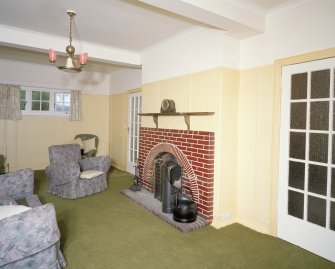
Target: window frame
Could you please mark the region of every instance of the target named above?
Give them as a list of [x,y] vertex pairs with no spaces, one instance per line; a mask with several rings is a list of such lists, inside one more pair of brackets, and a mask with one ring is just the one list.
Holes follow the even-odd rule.
[[[59,93],[63,94],[68,94],[70,95],[70,99],[69,106],[71,105],[71,90],[54,89],[38,87],[22,86],[21,87],[21,91],[25,91],[26,92],[25,97],[27,98],[23,99],[22,100],[20,96],[20,108],[21,106],[21,102],[25,100],[25,108],[23,111],[21,108],[22,115],[48,116],[57,116],[68,117],[70,113],[70,109],[69,108],[69,112],[60,111],[56,111],[55,109],[56,105],[56,94]],[[39,91],[42,95],[42,92],[48,92],[49,94],[49,109],[48,111],[38,110],[32,110],[32,92],[35,91]],[[64,102],[63,100],[63,105],[64,106]],[[42,103],[42,98],[41,101]]]

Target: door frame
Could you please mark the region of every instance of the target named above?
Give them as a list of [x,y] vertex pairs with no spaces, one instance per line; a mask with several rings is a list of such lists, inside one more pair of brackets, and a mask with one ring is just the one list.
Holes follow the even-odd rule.
[[[131,127],[132,122],[131,120],[132,106],[131,108],[132,102],[131,104],[132,97],[140,97],[139,102],[138,110],[137,114],[141,112],[142,97],[142,93],[141,91],[138,91],[134,92],[130,92],[128,96],[128,136],[127,141],[128,139],[127,156],[127,161],[126,165],[127,167],[127,171],[130,173],[135,174],[136,170],[135,167],[135,163],[130,161],[131,142],[131,138],[132,138],[131,134],[132,126]],[[139,122],[138,128],[137,131],[137,139],[138,137],[137,144],[137,153],[138,155],[139,147],[139,131],[141,123],[141,117],[137,115],[137,122]]]
[[[278,132],[280,135],[278,140],[279,150],[278,175],[277,188],[277,236],[292,243],[300,246],[316,254],[324,257],[334,262],[335,258],[333,251],[335,245],[333,241],[329,242],[329,238],[335,238],[335,231],[330,230],[306,221],[298,219],[288,215],[283,217],[283,212],[287,212],[288,198],[288,163],[289,141],[288,137],[290,128],[289,126],[290,106],[290,90],[285,91],[284,88],[289,86],[284,84],[290,82],[284,81],[285,78],[283,72],[280,73],[281,97],[281,103],[279,111],[280,120],[279,121],[279,128]],[[305,65],[301,65],[301,70],[296,70],[297,74],[301,71],[306,71],[307,67],[318,63],[317,61],[326,60],[326,64],[331,61],[334,62],[335,59],[319,59],[312,59],[309,61],[305,61],[285,65],[281,64],[281,70],[285,69],[300,68],[299,65],[305,63]],[[318,232],[321,241],[326,244],[321,246],[324,250],[320,251],[320,247],[316,247],[315,243],[309,235],[314,234]],[[304,225],[303,227],[299,226],[298,232],[291,228],[299,222]],[[334,77],[334,72],[332,68],[331,79]],[[329,97],[334,100],[334,95]],[[327,133],[332,133],[335,131],[330,131]],[[320,68],[326,68],[321,65]],[[299,238],[297,233],[301,235]],[[301,240],[301,238],[305,238],[305,240]],[[284,180],[279,180],[284,177]],[[328,225],[325,226],[329,228]],[[329,58],[333,57],[325,57]]]

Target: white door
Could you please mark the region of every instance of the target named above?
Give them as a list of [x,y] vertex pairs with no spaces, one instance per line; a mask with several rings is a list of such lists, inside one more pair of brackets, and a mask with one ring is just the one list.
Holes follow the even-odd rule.
[[136,92],[138,93],[133,93],[129,95],[129,107],[128,120],[129,124],[128,129],[128,154],[127,171],[133,174],[135,174],[135,162],[136,162],[138,158],[139,148],[139,132],[141,121],[141,117],[137,114],[141,112],[141,105],[142,97],[140,92]]
[[282,77],[281,122],[279,187],[278,200],[278,237],[290,242],[334,262],[335,262],[335,96],[334,84],[335,58],[326,59],[287,66],[282,69]]

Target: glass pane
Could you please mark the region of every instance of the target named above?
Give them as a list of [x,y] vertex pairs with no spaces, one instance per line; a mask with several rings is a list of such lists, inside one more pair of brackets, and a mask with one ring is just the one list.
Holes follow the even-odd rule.
[[290,152],[289,156],[292,158],[300,159],[304,160],[305,158],[305,145],[306,137],[305,133],[291,132],[290,133]]
[[333,168],[332,168],[331,183],[331,197],[334,198],[335,198],[335,169]]
[[32,91],[32,100],[40,100],[40,91]]
[[309,147],[310,145],[309,152],[309,160],[314,161],[326,163],[328,162],[328,135],[326,134],[321,134],[311,133],[310,136],[310,140]]
[[56,93],[55,95],[56,99],[55,97],[57,103],[62,103],[63,101],[63,94],[61,93]]
[[134,97],[132,97],[131,100],[131,109],[134,109],[135,108],[134,103]]
[[329,128],[329,102],[311,102],[310,113],[310,129],[313,130],[328,130]]
[[288,199],[288,214],[295,217],[302,219],[303,219],[304,205],[304,195],[301,193],[289,190]]
[[40,101],[32,101],[32,110],[35,111],[40,111]]
[[135,101],[135,109],[138,110],[138,97],[134,97],[136,98]]
[[289,164],[289,186],[303,190],[304,190],[304,186],[305,170],[305,164],[300,162],[290,161]]
[[50,93],[48,92],[42,92],[42,101],[49,101],[50,99]]
[[290,124],[290,128],[293,129],[306,129],[306,108],[307,106],[305,102],[301,102],[297,103],[291,103],[291,107]]
[[297,99],[306,99],[307,97],[307,73],[299,73],[301,74],[296,74],[292,75],[291,80],[291,98],[292,100]]
[[312,196],[308,196],[308,201],[307,216],[307,220],[312,223],[325,227],[326,223],[326,201],[327,200]]
[[25,100],[26,98],[26,91],[24,90],[20,90],[20,99],[23,100],[21,99]]
[[42,102],[42,109],[40,110],[45,111],[49,111],[49,102]]
[[331,206],[330,221],[330,228],[331,230],[335,231],[335,202],[331,202]]
[[63,110],[63,108],[62,104],[56,103],[55,106],[55,112],[62,112]]
[[333,109],[334,107],[333,112],[333,130],[335,130],[335,100],[333,103]]
[[64,112],[69,113],[70,111],[70,104],[64,104]]
[[311,192],[323,195],[327,195],[327,167],[325,166],[315,165],[311,164],[309,165],[308,180],[308,191]]
[[20,110],[25,110],[26,102],[27,101],[20,101]]
[[70,103],[70,98],[71,100],[70,96],[72,95],[64,93],[64,102],[69,103]]
[[323,70],[313,71],[311,74],[311,98],[329,98],[330,94],[330,69],[326,69],[328,70]]

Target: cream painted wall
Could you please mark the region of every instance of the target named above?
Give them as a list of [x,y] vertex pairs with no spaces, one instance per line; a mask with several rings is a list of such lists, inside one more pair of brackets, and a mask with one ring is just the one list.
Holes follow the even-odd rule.
[[8,163],[10,164],[10,170],[14,170],[27,167],[38,170],[46,167],[49,163],[48,147],[51,145],[69,143],[73,141],[75,135],[79,133],[91,133],[96,134],[99,138],[99,145],[97,155],[107,155],[109,151],[109,96],[98,95],[82,94],[83,117],[83,121],[71,121],[66,117],[59,117],[23,116],[23,119],[19,121],[0,120],[0,134],[0,148],[5,155]]
[[[161,100],[170,98],[174,100],[177,112],[215,112],[214,116],[191,116],[191,121],[190,126],[191,130],[199,130],[215,132],[215,157],[214,200],[214,219],[213,226],[219,226],[226,225],[234,222],[236,211],[236,194],[237,130],[237,109],[238,87],[238,71],[226,68],[218,68],[201,72],[193,73],[186,75],[143,85],[142,90],[143,105],[142,111],[147,113],[154,112],[159,112]],[[159,128],[182,129],[188,129],[182,117],[167,117],[159,117]],[[142,117],[142,127],[156,127],[151,117]]]
[[124,68],[117,71],[112,72],[110,75],[110,93],[111,95],[119,93],[123,93],[131,89],[140,88],[142,84],[142,70],[140,69]]
[[127,169],[127,162],[128,140],[128,93],[122,93],[118,94],[110,95],[110,140],[109,138],[110,146],[109,155],[111,158],[113,166],[124,171],[128,170]]
[[334,12],[335,8],[335,1],[331,0],[311,0],[298,7],[279,14],[267,17],[266,30],[264,33],[248,39],[240,41],[240,68],[245,69],[273,64],[275,60],[292,56],[335,47],[335,28],[330,26],[335,24]]
[[54,66],[50,64],[41,64],[25,62],[18,60],[8,60],[7,55],[3,55],[0,49],[0,83],[14,84],[24,86],[45,87],[50,88],[74,90],[80,90],[84,93],[87,93],[103,95],[109,95],[110,83],[110,78],[108,73],[104,73],[84,71],[78,74],[74,74],[61,72]]
[[142,83],[145,84],[162,80],[181,76],[215,68],[227,67],[237,69],[239,64],[239,41],[225,35],[224,31],[215,29],[203,28],[196,28],[182,33],[171,38],[142,52]]
[[272,168],[271,164],[272,138],[272,125],[274,97],[274,67],[273,65],[245,70],[240,72],[240,82],[238,112],[238,142],[237,191],[237,221],[247,226],[265,233],[270,233],[270,220],[271,192],[272,182],[271,178]]
[[[335,21],[332,11],[335,7],[335,2],[331,0],[316,0],[307,2],[299,7],[284,13],[267,18],[267,27],[265,33],[240,42],[240,69],[239,106],[238,128],[237,201],[237,221],[242,224],[261,232],[276,235],[277,215],[277,192],[279,149],[280,89],[281,67],[285,64],[291,64],[325,57],[334,56],[334,49],[324,50],[335,46],[334,28],[330,27]],[[313,53],[303,54],[312,51],[318,51]]]

